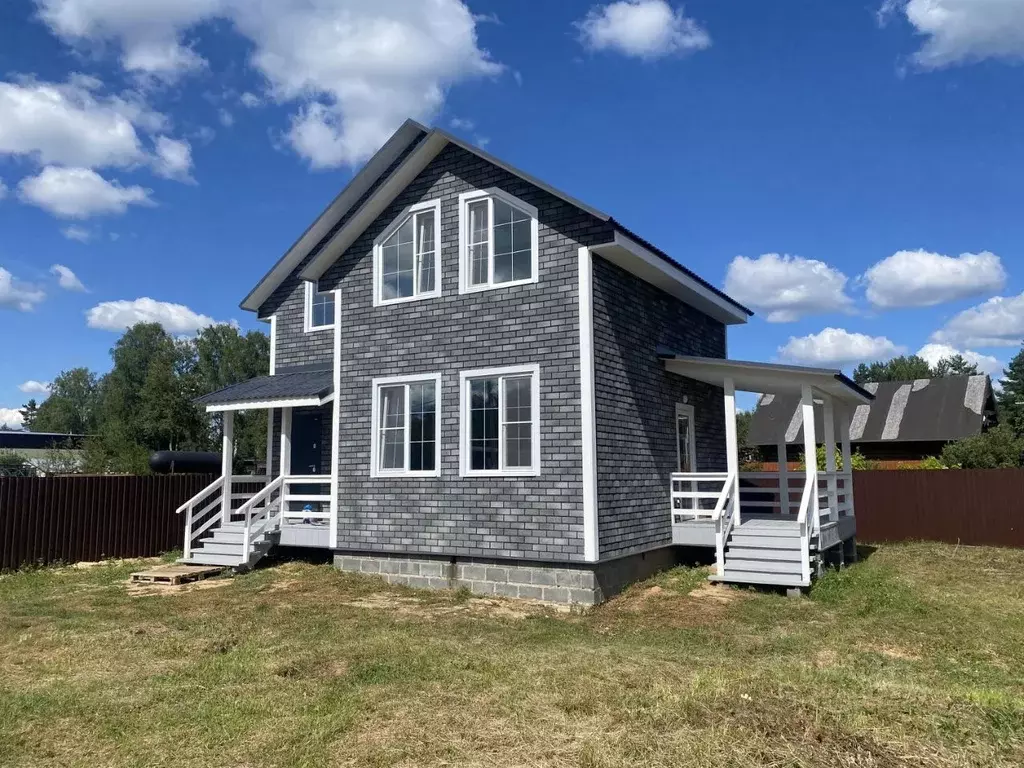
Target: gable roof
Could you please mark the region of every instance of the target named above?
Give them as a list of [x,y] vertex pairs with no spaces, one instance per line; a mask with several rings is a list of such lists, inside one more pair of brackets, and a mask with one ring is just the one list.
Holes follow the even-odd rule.
[[[852,417],[850,437],[852,443],[884,442],[949,442],[978,434],[994,420],[995,404],[989,377],[984,375],[963,375],[899,382],[866,383],[863,388],[876,396],[872,403],[857,406]],[[803,432],[798,395],[763,395],[760,400],[751,421],[746,442],[752,446],[777,445],[784,437],[787,443],[803,444]],[[822,435],[822,409],[815,408],[815,433]]]
[[[634,263],[642,268],[635,273],[644,279],[650,279],[651,271],[642,267],[649,256],[661,261],[660,276],[683,287],[683,299],[696,301],[699,307],[726,323],[743,323],[753,312],[599,210],[508,164],[496,157],[440,129],[429,129],[408,119],[252,291],[240,306],[254,312],[310,253],[319,249],[299,275],[304,280],[318,280],[326,271],[417,175],[448,145],[454,145],[512,174],[604,222],[610,223],[616,230],[616,241],[608,244],[606,256],[628,270]],[[344,223],[337,231],[331,231],[346,216]],[[396,166],[394,162],[408,150],[405,156]]]

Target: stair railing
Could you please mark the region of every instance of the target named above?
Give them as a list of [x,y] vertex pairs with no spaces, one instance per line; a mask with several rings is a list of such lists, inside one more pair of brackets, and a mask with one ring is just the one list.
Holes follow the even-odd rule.
[[[225,477],[221,476],[184,503],[176,510],[176,514],[186,513],[184,545],[184,559],[189,559],[194,541],[220,519],[220,509],[222,501],[222,489]],[[204,504],[211,496],[212,500]]]
[[[247,560],[252,552],[254,544],[266,533],[270,531],[276,521],[280,521],[280,512],[282,504],[282,496],[281,491],[285,478],[278,476],[235,511],[235,515],[244,515],[243,559]],[[274,492],[278,492],[277,499],[272,499]]]
[[810,562],[810,540],[817,525],[816,515],[812,513],[815,488],[816,483],[806,482],[803,491],[798,515],[801,549],[801,578],[805,584],[810,584],[811,575]]
[[736,477],[735,473],[729,473],[726,477],[723,487],[712,513],[712,519],[715,525],[716,547],[716,567],[718,576],[724,576],[725,564],[725,547],[734,525],[738,521],[739,511]]

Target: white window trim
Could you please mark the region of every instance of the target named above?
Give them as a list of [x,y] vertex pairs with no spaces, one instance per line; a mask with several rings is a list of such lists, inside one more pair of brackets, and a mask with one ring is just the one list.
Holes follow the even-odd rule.
[[[540,368],[538,364],[460,371],[460,477],[511,477],[538,476],[541,472],[540,449],[540,426],[541,418],[540,395]],[[500,468],[496,470],[474,470],[470,468],[471,454],[470,432],[471,422],[471,413],[470,382],[474,379],[531,375],[531,387],[532,423],[531,427],[532,466],[528,468]],[[505,453],[503,428],[504,422],[504,394],[499,386],[499,462],[503,462]]]
[[[489,188],[459,194],[459,290],[460,294],[484,291],[538,282],[539,246],[539,224],[537,208],[497,188]],[[489,282],[479,285],[470,285],[470,277],[469,250],[467,245],[469,221],[468,210],[469,203],[482,198],[498,198],[530,215],[531,219],[531,278],[498,283]],[[490,229],[490,235],[488,241],[489,277],[493,279],[494,244],[493,227],[493,204],[489,209],[488,225]]]
[[679,417],[686,414],[689,418],[690,430],[689,436],[689,446],[693,463],[692,472],[697,472],[696,435],[696,426],[694,406],[677,402],[675,410],[675,425],[677,460],[676,464],[677,470],[681,472],[681,453],[679,449]]
[[[409,477],[440,477],[441,455],[441,373],[432,373],[373,378],[371,393],[372,399],[370,436],[371,442],[371,457],[370,474],[372,478]],[[380,403],[378,394],[381,387],[400,384],[420,383],[431,382],[435,385],[435,468],[431,470],[416,470],[396,469],[380,470],[379,465],[379,439]],[[409,397],[405,400],[407,437],[410,429],[409,408]],[[408,465],[410,439],[405,439],[406,465]]]
[[[317,281],[305,281],[304,310],[304,332],[308,333],[334,329],[334,321],[329,324],[320,326],[312,326],[312,305],[314,293],[316,291]],[[321,291],[321,293],[333,293],[335,302],[337,302],[340,292],[338,291]],[[336,307],[335,314],[336,318],[338,314]]]
[[[407,208],[373,242],[373,305],[376,307],[434,298],[440,296],[442,255],[441,250],[441,200],[437,199],[415,204]],[[434,287],[433,291],[412,295],[414,296],[389,299],[382,298],[383,250],[383,243],[411,216],[431,209],[434,213],[435,244],[434,259]]]

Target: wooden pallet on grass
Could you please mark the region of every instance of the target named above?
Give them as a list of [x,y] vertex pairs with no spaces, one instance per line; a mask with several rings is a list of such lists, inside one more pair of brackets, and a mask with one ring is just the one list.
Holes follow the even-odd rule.
[[178,585],[204,579],[221,574],[227,569],[223,566],[203,566],[173,564],[154,567],[144,571],[135,572],[131,574],[131,583],[149,583],[167,585]]

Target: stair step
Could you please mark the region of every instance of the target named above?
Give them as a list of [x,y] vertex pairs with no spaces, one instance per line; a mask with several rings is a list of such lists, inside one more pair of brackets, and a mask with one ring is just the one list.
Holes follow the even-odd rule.
[[178,562],[191,565],[220,565],[237,567],[245,564],[245,561],[241,559],[238,555],[229,555],[209,553],[203,553],[202,549],[197,549],[193,551],[188,559],[180,559]]
[[762,548],[791,549],[800,550],[800,537],[758,536],[750,536],[735,532],[729,537],[728,546]]
[[242,553],[242,546],[241,542],[226,542],[207,539],[203,539],[199,547],[193,550],[195,552],[202,552],[216,554],[232,555],[241,559]]
[[801,562],[801,550],[793,549],[746,547],[737,547],[730,544],[726,551],[727,562],[733,558],[779,562]]
[[810,585],[803,582],[799,575],[795,576],[780,574],[759,574],[747,572],[732,572],[727,568],[723,576],[713,575],[708,577],[710,581],[727,583],[795,587],[805,587]]
[[749,523],[745,523],[733,528],[733,535],[743,535],[767,537],[795,538],[799,539],[800,535],[800,531],[799,524],[794,523],[792,526],[769,526],[753,525]]
[[728,571],[734,571],[770,573],[799,574],[801,569],[799,561],[773,561],[767,560],[737,558],[726,556],[725,566]]
[[212,540],[224,543],[236,543],[240,545],[244,537],[244,531],[240,530],[239,531],[216,529],[207,536],[202,539],[202,541]]

